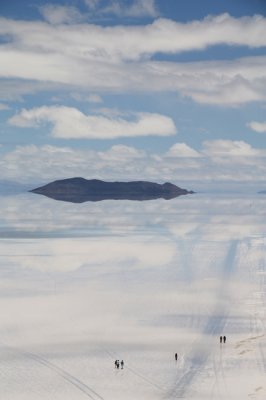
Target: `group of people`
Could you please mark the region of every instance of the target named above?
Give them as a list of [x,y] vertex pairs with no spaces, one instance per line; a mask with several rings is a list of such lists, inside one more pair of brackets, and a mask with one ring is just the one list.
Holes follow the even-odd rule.
[[[122,370],[124,367],[124,362],[122,359],[121,362],[119,360],[115,360],[115,368],[118,369],[120,368],[120,365]],[[220,336],[220,343],[226,343],[226,336]],[[178,355],[179,354],[175,353],[175,361],[179,360],[178,359]]]
[[118,360],[116,360],[115,363],[115,368],[118,369],[120,368],[120,365],[122,370],[124,367],[124,362],[122,359],[121,362]]
[[220,343],[223,343],[221,342],[226,343],[226,336],[220,336]]

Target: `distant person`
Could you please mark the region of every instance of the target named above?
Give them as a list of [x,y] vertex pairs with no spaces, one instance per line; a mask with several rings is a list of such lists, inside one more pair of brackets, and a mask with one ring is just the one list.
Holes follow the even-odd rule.
[[178,354],[176,352],[175,354],[175,360],[177,361],[178,358]]
[[226,336],[223,336],[223,342],[226,343]]
[[223,338],[224,337],[220,336],[220,343],[222,343]]
[[121,369],[123,369],[124,365],[124,361],[122,359],[121,364]]

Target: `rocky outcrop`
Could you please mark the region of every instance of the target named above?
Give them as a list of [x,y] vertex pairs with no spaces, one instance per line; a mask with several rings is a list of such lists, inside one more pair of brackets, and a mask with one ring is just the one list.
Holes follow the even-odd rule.
[[41,187],[31,190],[31,192],[44,195],[51,198],[58,200],[76,203],[80,203],[88,201],[98,201],[110,199],[117,200],[135,200],[139,201],[157,199],[157,198],[170,199],[177,197],[181,195],[185,195],[193,192],[180,188],[174,184],[168,183],[161,184],[145,181],[119,182],[107,182],[95,179],[89,180],[77,177],[79,178],[73,178],[55,181]]

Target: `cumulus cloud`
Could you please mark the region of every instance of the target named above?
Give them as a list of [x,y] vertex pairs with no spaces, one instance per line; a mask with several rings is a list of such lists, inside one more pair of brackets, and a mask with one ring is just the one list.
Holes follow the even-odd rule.
[[[82,176],[86,178],[95,178],[107,180],[136,180],[143,179],[160,182],[171,181],[183,187],[194,189],[200,184],[207,184],[211,182],[222,182],[227,183],[234,182],[238,184],[245,182],[266,184],[266,149],[257,149],[243,141],[233,141],[215,140],[204,142],[201,150],[197,151],[193,149],[189,151],[183,143],[177,144],[174,149],[185,149],[187,156],[169,156],[172,152],[171,148],[163,154],[144,152],[143,150],[128,146],[116,145],[104,151],[99,151],[84,149],[73,149],[66,147],[27,145],[29,146],[18,146],[13,150],[0,156],[0,167],[3,178],[28,182],[46,181],[75,176]],[[190,155],[196,153],[200,154],[196,158]]]
[[229,157],[234,156],[242,156],[246,157],[253,156],[265,156],[266,154],[265,150],[255,149],[249,144],[243,141],[221,140],[215,140],[211,141],[203,141],[204,152],[210,156],[225,156]]
[[173,145],[166,154],[167,157],[199,157],[201,156],[200,153],[196,151],[184,143],[177,143]]
[[266,122],[259,122],[253,121],[249,123],[246,125],[254,131],[259,133],[263,133],[266,132]]
[[120,118],[112,118],[100,115],[85,115],[76,108],[60,106],[50,106],[52,107],[42,106],[44,107],[34,108],[28,110],[24,109],[19,113],[9,119],[9,124],[19,127],[37,127],[43,124],[48,123],[52,124],[52,128],[51,133],[54,137],[66,139],[80,138],[89,139],[111,139],[119,137],[142,136],[154,135],[157,136],[163,136],[174,135],[177,131],[174,123],[172,119],[164,115],[147,113],[136,113],[133,120],[128,120]]

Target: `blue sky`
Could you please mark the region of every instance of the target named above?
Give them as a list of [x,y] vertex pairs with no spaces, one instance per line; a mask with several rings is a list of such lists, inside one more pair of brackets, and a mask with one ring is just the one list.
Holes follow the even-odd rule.
[[77,175],[91,178],[131,180],[135,179],[166,180],[195,189],[202,185],[207,188],[240,185],[262,188],[266,185],[266,115],[266,3],[261,0],[210,1],[140,0],[75,0],[46,2],[42,0],[13,0],[0,5],[0,163],[2,179],[27,182],[43,182]]

